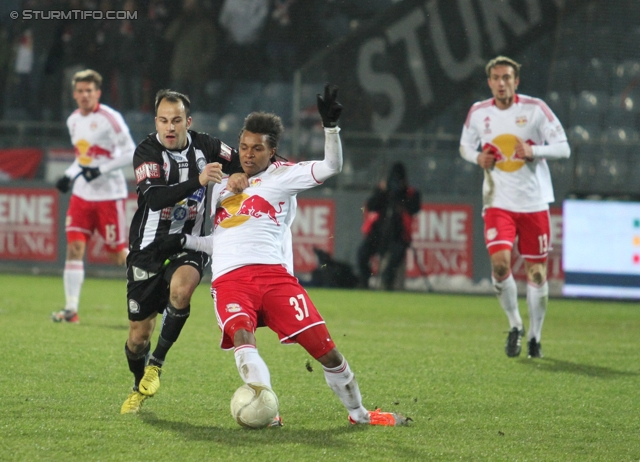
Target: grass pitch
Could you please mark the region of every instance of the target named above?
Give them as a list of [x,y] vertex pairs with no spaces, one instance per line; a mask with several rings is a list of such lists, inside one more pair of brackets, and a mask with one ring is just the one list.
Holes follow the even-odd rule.
[[[270,330],[258,330],[258,348],[270,368],[285,426],[279,429],[249,430],[240,428],[229,415],[229,400],[240,383],[232,353],[218,349],[219,333],[206,283],[199,287],[192,301],[191,317],[169,355],[158,394],[146,402],[140,415],[119,415],[119,410],[133,382],[123,352],[127,331],[125,281],[88,279],[83,289],[79,325],[50,323],[49,314],[63,306],[62,278],[4,275],[0,276],[0,345],[2,349],[0,380],[0,460],[103,461],[271,461],[458,460],[623,461],[640,460],[639,348],[640,307],[634,303],[575,300],[551,300],[542,339],[544,359],[527,360],[525,347],[521,358],[507,358],[503,350],[508,325],[495,297],[326,290],[309,291],[325,319],[335,341],[357,375],[366,408],[398,411],[414,419],[410,428],[349,426],[345,409],[325,384],[321,368],[313,359],[311,372],[304,366],[310,357],[298,346],[281,346]],[[526,316],[526,302],[520,299],[521,313]]]

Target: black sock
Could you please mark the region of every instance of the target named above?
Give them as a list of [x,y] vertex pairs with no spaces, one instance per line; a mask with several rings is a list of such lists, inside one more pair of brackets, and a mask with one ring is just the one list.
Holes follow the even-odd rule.
[[141,353],[137,354],[132,352],[128,347],[127,343],[125,341],[125,355],[126,355],[130,371],[134,374],[134,385],[136,390],[140,381],[144,375],[144,371],[146,364],[147,356],[150,350],[150,343],[148,343],[145,349]]
[[156,365],[161,367],[164,362],[167,353],[173,344],[178,338],[182,329],[186,322],[190,314],[190,306],[179,310],[168,303],[163,318],[163,323],[158,340],[157,345],[148,364]]

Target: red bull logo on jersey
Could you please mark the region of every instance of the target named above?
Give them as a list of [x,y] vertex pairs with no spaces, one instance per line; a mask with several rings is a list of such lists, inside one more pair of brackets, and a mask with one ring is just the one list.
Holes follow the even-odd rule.
[[104,156],[108,158],[111,156],[111,152],[97,145],[91,145],[88,141],[84,139],[79,139],[74,146],[75,154],[79,164],[82,166],[88,166],[92,163],[93,159],[96,159],[101,156]]
[[[525,166],[525,159],[515,158],[515,148],[520,139],[514,135],[508,134],[504,134],[498,136],[492,140],[491,145],[497,150],[495,167],[506,172],[514,172]],[[533,144],[529,139],[526,143]]]
[[272,221],[275,225],[280,226],[277,214],[282,212],[283,201],[278,204],[278,210],[264,198],[258,195],[249,195],[245,193],[241,193],[224,199],[216,210],[214,220],[214,227],[221,226],[224,228],[229,228],[241,225],[251,218],[260,218],[265,217]]

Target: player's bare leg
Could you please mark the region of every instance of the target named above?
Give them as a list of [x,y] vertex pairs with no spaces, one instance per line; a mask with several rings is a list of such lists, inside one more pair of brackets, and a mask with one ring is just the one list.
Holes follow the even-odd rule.
[[176,270],[171,279],[169,302],[164,311],[161,328],[156,347],[150,357],[143,377],[139,385],[140,392],[147,396],[152,396],[156,393],[160,386],[161,369],[169,350],[177,340],[190,314],[190,298],[200,282],[200,274],[193,266],[183,265]]
[[530,328],[528,338],[528,356],[531,358],[542,358],[541,339],[541,333],[548,303],[548,297],[547,266],[546,262],[533,262],[525,261],[525,265],[527,276],[527,302],[529,311],[530,323]]
[[134,376],[134,385],[130,393],[121,408],[121,414],[138,413],[144,401],[149,396],[140,393],[139,384],[144,375],[147,360],[150,350],[150,339],[156,324],[156,313],[142,321],[130,321],[129,336],[125,345],[125,353],[129,367]]
[[64,322],[79,323],[78,312],[80,295],[85,276],[83,257],[85,252],[86,245],[85,241],[79,240],[75,240],[67,243],[65,267],[63,273],[63,280],[65,295],[65,306],[63,310],[52,313],[51,318],[52,322]]
[[110,252],[108,253],[108,257],[111,263],[118,266],[125,266],[126,264],[126,259],[129,252],[128,249],[124,249],[118,252]]
[[521,340],[524,335],[524,329],[522,319],[519,312],[518,301],[517,286],[511,270],[511,252],[508,250],[501,250],[491,255],[492,275],[492,282],[500,304],[508,318],[510,326],[509,334],[506,341],[505,350],[507,356],[512,357],[519,356],[521,349]]

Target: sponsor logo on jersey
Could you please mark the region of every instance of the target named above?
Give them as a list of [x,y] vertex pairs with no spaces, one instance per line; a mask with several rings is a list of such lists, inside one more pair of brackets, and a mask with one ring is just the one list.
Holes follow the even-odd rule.
[[220,141],[220,156],[228,161],[230,161],[232,157],[232,155],[233,149],[224,143]]
[[235,313],[240,312],[242,308],[241,307],[239,304],[235,303],[231,303],[226,305],[226,311],[229,313]]
[[528,122],[528,120],[526,116],[517,116],[515,120],[516,125],[520,127],[524,127]]
[[173,219],[177,221],[181,221],[185,220],[188,214],[188,208],[183,206],[179,206],[174,209],[173,214]]
[[97,145],[93,145],[88,141],[84,139],[80,139],[74,144],[74,149],[78,163],[82,166],[87,166],[91,164],[93,160],[101,156],[109,158],[111,157],[111,152]]
[[499,151],[499,160],[496,161],[495,168],[505,172],[515,172],[525,165],[524,159],[516,158],[515,155],[515,146],[519,143],[520,139],[511,134],[504,134],[498,136],[491,141],[491,144],[495,146]]
[[136,183],[139,183],[146,179],[155,178],[160,178],[160,168],[159,164],[155,163],[143,163],[135,169]]
[[251,180],[250,178],[249,185],[251,187],[255,187],[260,186],[261,182],[261,179],[259,178],[252,178]]
[[219,225],[225,228],[229,228],[241,225],[250,218],[257,218],[266,217],[278,226],[280,225],[277,215],[282,212],[282,205],[286,202],[279,202],[279,211],[264,198],[258,195],[249,195],[245,193],[241,193],[224,199],[216,209],[214,221],[214,228]]
[[485,129],[483,133],[488,134],[492,133],[490,126],[491,120],[489,116],[487,116],[484,120]]
[[193,193],[188,199],[191,199],[200,202],[204,199],[206,191],[206,187],[201,187]]

